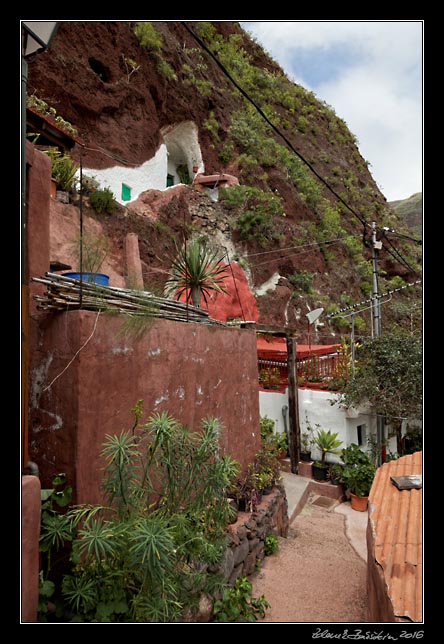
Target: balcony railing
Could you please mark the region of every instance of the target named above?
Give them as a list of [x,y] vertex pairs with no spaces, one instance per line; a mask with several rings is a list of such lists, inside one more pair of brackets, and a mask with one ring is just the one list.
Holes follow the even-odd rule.
[[[344,360],[344,356],[339,353],[330,354],[323,356],[311,356],[302,360],[298,360],[297,367],[298,385],[310,388],[333,390],[338,390],[345,384],[348,374],[348,363]],[[270,360],[259,357],[258,361],[259,383],[262,388],[267,389],[282,391],[288,386],[288,366],[286,361]]]

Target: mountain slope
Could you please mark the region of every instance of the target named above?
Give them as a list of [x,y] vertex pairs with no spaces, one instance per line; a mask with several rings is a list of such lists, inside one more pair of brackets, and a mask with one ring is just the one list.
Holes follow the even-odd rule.
[[419,192],[412,195],[406,199],[389,202],[390,207],[402,218],[408,228],[417,236],[422,239],[422,228],[423,206],[422,192]]
[[[168,266],[165,258],[174,250],[174,240],[181,242],[185,235],[206,234],[215,246],[226,247],[244,268],[253,290],[257,289],[257,299],[262,323],[292,324],[306,334],[306,312],[321,305],[327,314],[368,297],[372,287],[370,221],[401,231],[405,229],[380,192],[345,122],[312,93],[289,81],[277,64],[235,22],[205,23],[156,22],[145,23],[111,22],[62,22],[48,52],[29,65],[28,91],[43,99],[76,128],[84,144],[82,162],[91,172],[119,168],[139,168],[154,161],[171,129],[182,123],[195,123],[205,175],[224,173],[237,177],[240,185],[221,191],[217,202],[191,188],[179,192],[150,190],[103,221],[118,245],[126,232],[138,232],[146,288],[162,288]],[[379,256],[380,291],[412,280],[419,269],[420,255],[413,245],[396,239],[396,251],[387,243]],[[350,317],[324,320],[318,340],[328,340],[350,328]],[[236,81],[298,153],[296,155],[233,84],[222,68]],[[368,311],[356,317],[356,330],[369,333],[370,321]],[[408,318],[387,308],[384,323],[403,322]],[[141,199],[154,214],[154,218],[141,217],[136,205]],[[412,287],[399,295],[407,302],[419,294]],[[330,185],[335,195],[313,174],[301,157]],[[206,47],[217,57],[218,63],[205,51]],[[269,279],[272,287],[259,289]]]

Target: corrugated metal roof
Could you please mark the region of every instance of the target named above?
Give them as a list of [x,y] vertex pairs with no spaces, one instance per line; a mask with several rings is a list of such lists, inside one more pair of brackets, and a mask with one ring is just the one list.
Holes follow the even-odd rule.
[[400,490],[391,482],[390,477],[415,474],[422,474],[422,451],[383,464],[378,468],[369,497],[369,517],[374,538],[375,550],[375,558],[382,567],[387,586],[388,594],[392,603],[395,616],[407,618],[416,622],[422,622],[422,489]]

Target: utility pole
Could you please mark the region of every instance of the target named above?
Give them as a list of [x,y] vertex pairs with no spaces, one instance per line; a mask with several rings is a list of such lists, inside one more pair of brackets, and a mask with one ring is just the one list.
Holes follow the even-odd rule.
[[[376,223],[372,221],[372,253],[373,275],[372,312],[372,337],[379,338],[382,332],[381,319],[381,309],[379,300],[378,283],[378,270],[377,265],[378,253],[382,246],[382,242],[376,240]],[[376,418],[377,457],[376,465],[379,466],[382,464],[382,448],[384,441],[384,418],[377,413]]]
[[297,367],[297,348],[296,339],[293,334],[289,333],[286,337],[288,368],[288,388],[289,410],[289,429],[288,433],[289,443],[289,451],[291,467],[291,472],[296,474],[298,469],[298,464],[300,456],[300,434],[299,415],[298,392]]
[[373,275],[373,291],[372,295],[373,303],[373,313],[372,317],[373,321],[373,331],[374,337],[380,337],[381,333],[381,312],[379,300],[378,283],[378,273],[377,264],[378,252],[382,247],[382,242],[376,240],[376,223],[372,221],[372,253]]

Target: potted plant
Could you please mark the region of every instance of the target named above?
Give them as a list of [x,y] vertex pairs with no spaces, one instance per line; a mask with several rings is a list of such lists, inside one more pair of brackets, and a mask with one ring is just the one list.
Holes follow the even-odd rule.
[[80,166],[74,162],[68,154],[60,152],[60,150],[56,148],[49,148],[43,151],[50,157],[52,166],[52,177],[56,184],[56,198],[61,201],[68,203],[69,201],[69,192],[76,186],[76,174]]
[[370,460],[369,456],[365,453],[356,444],[352,444],[341,451],[341,457],[344,462],[344,466],[342,474],[342,481],[350,493],[351,507],[356,510],[363,511],[367,510],[368,497],[375,474],[376,469]]
[[283,459],[287,457],[288,451],[288,437],[286,432],[277,432],[274,436],[275,441],[279,459]]
[[340,463],[335,463],[330,465],[328,475],[330,482],[334,485],[338,485],[342,483],[343,469],[343,465]]
[[313,444],[312,442],[312,438],[309,433],[303,432],[301,435],[301,449],[300,456],[302,461],[307,462],[311,461],[311,448]]
[[314,445],[318,448],[321,453],[321,461],[313,462],[313,475],[316,480],[326,480],[327,478],[328,465],[326,462],[326,458],[327,454],[340,454],[339,448],[342,444],[341,440],[337,438],[338,433],[334,433],[330,430],[325,430],[319,429],[314,439]]
[[306,431],[302,432],[301,437],[301,449],[300,456],[302,461],[307,462],[311,462],[311,450],[314,444],[313,429],[309,421],[307,413],[306,412],[305,417]]
[[288,437],[286,432],[274,432],[275,425],[275,421],[266,415],[260,418],[260,423],[261,445],[267,445],[274,449],[279,459],[283,459],[287,456],[288,446]]

